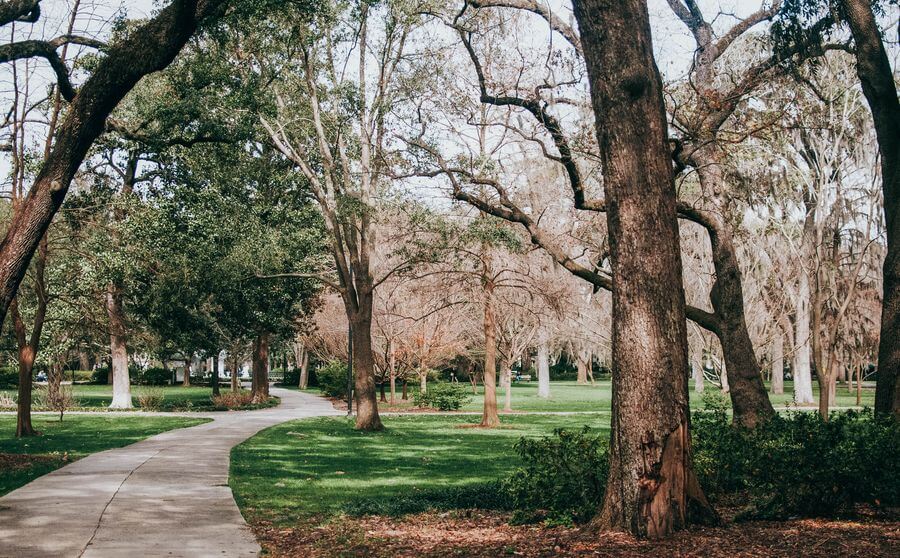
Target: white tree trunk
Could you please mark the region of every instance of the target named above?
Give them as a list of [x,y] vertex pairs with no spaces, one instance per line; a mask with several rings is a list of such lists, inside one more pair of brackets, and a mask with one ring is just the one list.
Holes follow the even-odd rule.
[[122,409],[128,409],[133,408],[128,367],[128,358],[125,337],[125,331],[121,303],[118,293],[114,288],[110,288],[107,293],[106,306],[110,324],[110,343],[113,386],[113,397],[109,408]]
[[772,344],[771,367],[771,390],[773,394],[783,394],[784,390],[783,380],[784,358],[784,339],[780,327],[776,327]]
[[812,388],[811,369],[811,343],[810,320],[810,292],[807,274],[803,270],[800,275],[796,300],[795,351],[793,362],[794,402],[798,404],[810,404],[814,403]]
[[549,348],[547,342],[542,340],[539,345],[537,355],[538,392],[538,396],[544,398],[550,398],[549,359]]
[[729,393],[730,387],[728,381],[726,366],[723,359],[721,367],[721,374],[720,378],[721,382],[721,388],[724,393]]
[[692,376],[694,381],[694,386],[695,392],[699,393],[703,393],[705,386],[705,381],[702,367],[699,361],[694,357],[691,361]]
[[427,370],[420,370],[419,374],[420,378],[420,393],[423,394],[427,393]]

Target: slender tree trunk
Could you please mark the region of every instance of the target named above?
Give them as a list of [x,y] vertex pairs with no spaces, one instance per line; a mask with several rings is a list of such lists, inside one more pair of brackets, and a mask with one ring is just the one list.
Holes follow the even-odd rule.
[[695,357],[691,361],[692,376],[694,381],[694,386],[695,392],[700,393],[704,392],[705,385],[705,380],[702,367],[699,361]]
[[237,355],[234,355],[233,358],[232,370],[231,383],[231,391],[236,393],[236,392],[240,391],[240,382],[239,359]]
[[389,355],[388,359],[389,367],[390,393],[389,404],[392,408],[395,404],[396,380],[396,363],[392,343],[393,342],[389,341]]
[[878,362],[878,370],[875,399],[875,413],[882,416],[892,415],[900,419],[900,352],[900,259],[900,105],[893,71],[877,25],[870,0],[845,0],[847,18],[855,44],[856,69],[863,91],[871,110],[881,156],[881,170],[886,228],[887,251],[883,267],[883,295]]
[[732,403],[734,423],[752,428],[776,414],[768,396],[762,378],[762,374],[746,324],[741,270],[733,242],[734,234],[732,226],[726,218],[729,201],[725,195],[723,162],[724,154],[713,139],[704,147],[696,150],[692,155],[704,193],[713,205],[713,210],[706,212],[706,219],[713,227],[707,227],[712,249],[712,258],[715,270],[715,279],[709,296],[718,322],[716,334],[719,339],[728,376],[729,393]]
[[550,389],[549,362],[549,347],[546,339],[542,338],[538,346],[537,355],[538,394],[542,398],[548,398],[551,396]]
[[407,381],[405,378],[402,383],[402,389],[401,400],[405,400],[404,401],[408,399],[407,385]]
[[485,298],[483,313],[483,325],[485,338],[484,383],[483,413],[480,426],[490,428],[498,427],[500,423],[498,411],[496,391],[496,353],[497,349],[496,332],[497,328],[493,296],[494,289],[493,272],[489,263],[487,263],[482,278],[483,293]]
[[795,316],[795,349],[792,370],[793,374],[794,402],[800,405],[808,405],[814,402],[812,389],[811,366],[810,296],[809,280],[805,271],[801,270],[798,281]]
[[215,351],[212,362],[211,373],[211,378],[212,396],[220,396],[219,375],[219,352]]
[[510,364],[508,360],[504,359],[501,362],[501,366],[502,382],[505,389],[504,396],[504,408],[503,410],[508,412],[512,410],[511,403],[511,390],[512,372]]
[[387,383],[383,380],[381,381],[380,381],[378,386],[380,395],[379,400],[381,402],[387,402],[387,399],[385,389],[385,383]]
[[252,403],[259,404],[267,403],[269,398],[269,335],[266,331],[256,336],[253,344],[252,367]]
[[111,363],[113,395],[110,408],[119,409],[129,409],[133,407],[128,366],[128,358],[126,340],[126,330],[120,290],[116,286],[110,285],[106,294],[106,309],[109,322]]
[[185,365],[184,369],[182,387],[190,387],[190,379],[193,361],[193,356],[185,356]]
[[771,390],[773,394],[783,394],[784,390],[783,380],[784,362],[784,338],[779,326],[776,326],[772,344],[771,368]]
[[613,372],[610,471],[602,510],[594,522],[602,528],[628,531],[636,536],[664,538],[696,518],[715,518],[692,469],[686,372],[688,368],[685,307],[674,182],[661,80],[654,61],[646,1],[640,0],[581,0],[574,3],[588,72],[608,205],[607,217],[613,280],[613,325],[612,338]]
[[418,373],[420,384],[419,390],[420,394],[427,394],[427,369],[419,368]]

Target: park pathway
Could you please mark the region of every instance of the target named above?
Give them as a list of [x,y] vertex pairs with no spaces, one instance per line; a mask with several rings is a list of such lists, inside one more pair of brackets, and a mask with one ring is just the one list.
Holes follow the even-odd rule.
[[0,499],[0,556],[17,558],[34,557],[169,557],[255,557],[261,549],[240,513],[228,484],[230,449],[262,429],[296,418],[343,414],[333,409],[328,401],[313,395],[274,388],[271,393],[282,398],[279,407],[263,410],[206,414],[214,421],[198,426],[166,432],[126,447],[93,454],[42,477]]

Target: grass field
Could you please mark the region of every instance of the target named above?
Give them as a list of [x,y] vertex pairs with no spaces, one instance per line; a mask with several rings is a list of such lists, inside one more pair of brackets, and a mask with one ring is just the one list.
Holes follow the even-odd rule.
[[[609,380],[599,381],[594,385],[579,385],[573,381],[556,381],[551,383],[551,396],[548,400],[537,396],[537,381],[512,384],[512,407],[514,411],[539,412],[566,412],[609,411],[611,404],[611,389]],[[792,382],[785,382],[785,393],[780,395],[769,394],[773,405],[784,407],[793,405]],[[850,394],[845,386],[839,384],[836,395],[836,407],[856,406],[855,392]],[[483,389],[480,385],[471,401],[462,407],[462,411],[481,411]],[[401,400],[398,392],[395,407],[390,410],[402,411],[413,407],[412,395],[419,387],[410,385],[409,399],[405,401]],[[864,388],[862,392],[862,405],[870,407],[874,406],[874,389]],[[695,408],[703,408],[703,395],[693,391],[693,382],[690,382],[691,405]],[[503,408],[504,394],[503,388],[498,388],[498,404]],[[706,388],[708,392],[721,392],[717,387],[707,384]],[[814,398],[818,399],[818,387],[814,384]],[[467,389],[469,384],[459,384]],[[309,391],[318,392],[314,387]],[[387,409],[386,405],[382,403],[382,408]]]
[[416,491],[429,491],[498,479],[508,473],[518,462],[513,446],[520,437],[546,435],[559,427],[580,428],[584,425],[605,429],[609,421],[608,413],[584,415],[523,415],[503,417],[503,427],[493,430],[464,427],[473,423],[473,417],[427,415],[386,417],[384,433],[364,433],[353,430],[352,420],[329,418],[293,421],[267,429],[232,450],[230,483],[242,512],[249,518],[287,525],[305,516],[337,513],[345,506],[364,499],[386,499]]
[[[158,410],[167,411],[211,411],[216,410],[211,401],[211,388],[200,386],[163,386],[150,389],[161,390],[164,395],[164,401]],[[88,385],[80,384],[72,386],[73,394],[78,401],[74,409],[93,410],[99,410],[107,408],[112,400],[112,387],[107,385]],[[138,396],[143,390],[148,389],[143,386],[132,386],[132,397],[135,408],[140,406]],[[0,391],[0,396],[5,395],[11,397],[15,395],[15,391]],[[222,387],[222,393],[228,392],[230,388]],[[34,409],[39,410],[39,406]]]
[[41,436],[18,439],[13,436],[16,425],[16,416],[0,416],[0,496],[70,462],[96,452],[127,445],[168,430],[202,424],[210,419],[178,417],[148,417],[113,415],[72,415],[59,422],[56,417],[44,416],[33,416],[33,425],[42,432]]

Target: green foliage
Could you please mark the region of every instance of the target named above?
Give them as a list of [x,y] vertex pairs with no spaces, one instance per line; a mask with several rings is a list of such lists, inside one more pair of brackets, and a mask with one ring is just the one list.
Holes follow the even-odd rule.
[[171,383],[173,376],[172,372],[160,367],[152,367],[142,372],[140,378],[141,384],[152,386],[161,386]]
[[726,413],[721,410],[694,414],[694,456],[697,472],[708,495],[714,497],[733,492],[745,492],[748,503],[745,514],[753,517],[782,518],[797,516],[836,516],[851,511],[854,504],[869,503],[893,506],[900,503],[900,476],[896,475],[895,464],[900,462],[900,426],[894,421],[876,421],[869,411],[832,413],[828,422],[823,422],[816,413],[798,413],[777,417],[753,430],[733,427]]
[[607,434],[594,433],[588,426],[579,431],[556,429],[553,436],[538,438],[521,438],[514,447],[525,464],[503,481],[503,487],[516,511],[513,521],[522,522],[542,518],[549,522],[566,524],[586,522],[595,515],[603,498],[609,468]]
[[15,389],[18,385],[18,367],[2,367],[0,370],[0,389]]
[[345,398],[347,395],[347,378],[348,370],[346,364],[336,361],[331,361],[317,370],[318,383],[324,395],[331,397]]
[[441,411],[454,411],[459,409],[470,401],[472,397],[468,389],[464,386],[457,383],[441,382],[428,387],[425,393],[415,392],[413,396],[414,404],[419,407],[429,407],[437,409]]
[[104,366],[96,368],[92,373],[91,379],[91,383],[98,385],[107,385],[109,380],[109,375],[110,371],[109,367]]

